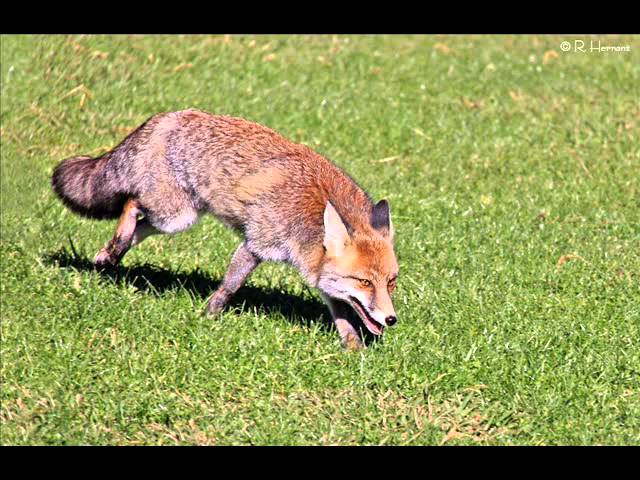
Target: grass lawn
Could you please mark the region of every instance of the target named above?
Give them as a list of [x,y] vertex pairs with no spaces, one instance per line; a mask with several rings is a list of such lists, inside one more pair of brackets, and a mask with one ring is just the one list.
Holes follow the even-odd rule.
[[[575,38],[538,36],[327,36],[305,37],[95,36],[3,36],[1,40],[1,444],[640,444],[640,36],[576,37],[606,45],[631,45],[631,52],[562,52],[560,43]],[[106,152],[152,114],[191,107],[251,119],[315,149],[346,169],[376,199],[390,199],[400,270],[395,304],[400,321],[380,341],[359,352],[343,352],[318,294],[306,286],[293,268],[279,263],[260,266],[219,319],[201,317],[206,300],[222,276],[239,238],[211,216],[185,234],[152,237],[125,257],[122,268],[108,274],[92,270],[90,260],[111,235],[116,222],[83,220],[65,209],[49,187],[53,167],[66,156]]]

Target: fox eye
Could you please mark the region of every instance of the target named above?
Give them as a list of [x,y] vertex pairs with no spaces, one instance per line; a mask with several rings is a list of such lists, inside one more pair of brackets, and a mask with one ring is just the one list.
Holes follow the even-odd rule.
[[371,287],[372,284],[370,280],[364,279],[358,279],[358,281],[361,287],[366,288],[367,288]]
[[396,278],[389,280],[388,285],[388,289],[391,294],[395,289],[396,287]]

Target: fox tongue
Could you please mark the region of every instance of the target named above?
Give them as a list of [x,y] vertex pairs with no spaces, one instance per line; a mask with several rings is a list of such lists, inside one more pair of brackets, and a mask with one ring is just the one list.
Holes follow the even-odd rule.
[[375,335],[381,335],[384,329],[383,325],[379,324],[372,319],[370,317],[366,311],[362,306],[358,300],[354,298],[352,301],[352,305],[359,315],[365,325],[369,331]]
[[376,335],[378,335],[382,334],[384,327],[381,325],[374,322],[372,322],[365,318],[364,321],[365,325],[370,331]]

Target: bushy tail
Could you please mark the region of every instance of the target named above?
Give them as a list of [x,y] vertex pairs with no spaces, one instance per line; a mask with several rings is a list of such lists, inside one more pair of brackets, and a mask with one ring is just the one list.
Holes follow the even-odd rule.
[[128,196],[121,185],[115,180],[108,170],[109,152],[102,157],[94,158],[83,156],[74,157],[64,160],[55,168],[52,178],[52,185],[54,190],[68,208],[78,214],[89,218],[100,219],[106,219],[117,218],[121,213]]

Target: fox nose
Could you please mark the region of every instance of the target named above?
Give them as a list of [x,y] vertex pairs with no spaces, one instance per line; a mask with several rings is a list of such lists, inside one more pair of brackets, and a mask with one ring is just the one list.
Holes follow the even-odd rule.
[[395,316],[389,316],[385,318],[385,322],[387,326],[391,326],[395,324],[397,321],[397,317]]

